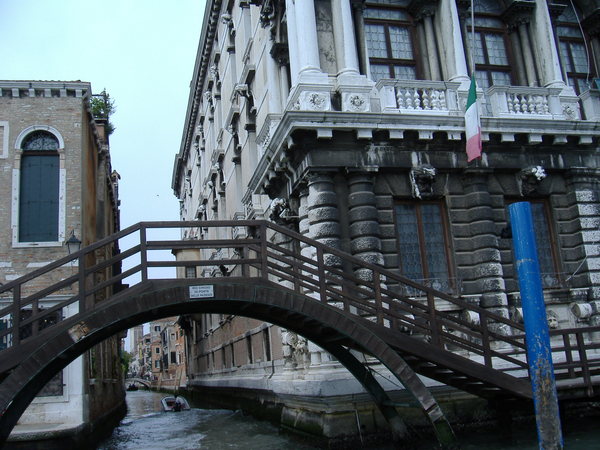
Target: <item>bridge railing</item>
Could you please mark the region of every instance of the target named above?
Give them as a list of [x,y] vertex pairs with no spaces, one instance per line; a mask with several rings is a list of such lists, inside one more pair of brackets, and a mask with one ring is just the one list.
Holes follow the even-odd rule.
[[[0,320],[5,324],[0,329],[0,341],[7,349],[1,352],[16,350],[38,334],[48,332],[67,308],[84,311],[121,290],[130,288],[151,279],[234,277],[267,279],[391,330],[428,343],[439,349],[452,352],[488,367],[527,377],[524,328],[504,315],[480,307],[473,303],[406,278],[396,272],[353,256],[270,222],[237,220],[233,221],[175,222],[142,222],[0,287]],[[600,332],[599,327],[552,331],[559,337],[553,351],[558,376],[565,378],[582,377],[590,390],[593,377],[600,369],[600,350],[594,335]],[[55,283],[43,285],[42,281],[58,277]],[[53,300],[51,306],[42,308],[49,298]]]

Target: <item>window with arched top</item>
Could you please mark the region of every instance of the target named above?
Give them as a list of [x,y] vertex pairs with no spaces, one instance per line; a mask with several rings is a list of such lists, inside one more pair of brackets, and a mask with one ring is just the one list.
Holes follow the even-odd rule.
[[471,37],[471,16],[467,18],[468,43],[469,48],[473,45],[472,54],[475,65],[476,78],[478,86],[485,89],[493,85],[509,85],[513,84],[511,73],[512,64],[509,49],[506,26],[501,17],[504,8],[500,2],[495,0],[474,0],[473,4],[474,12],[474,35]]
[[20,166],[18,237],[18,242],[53,242],[59,239],[59,194],[60,178],[59,141],[52,133],[42,130],[36,130],[25,136],[21,143],[22,152]]
[[574,9],[571,4],[567,4],[565,9],[557,21],[557,26],[556,30],[559,42],[559,51],[562,67],[569,85],[579,94],[589,89],[592,82],[595,76],[592,72],[591,66],[585,40],[581,30],[580,23],[581,15]]

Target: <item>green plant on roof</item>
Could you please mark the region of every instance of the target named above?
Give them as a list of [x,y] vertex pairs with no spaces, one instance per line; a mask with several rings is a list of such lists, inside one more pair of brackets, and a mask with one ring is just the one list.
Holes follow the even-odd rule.
[[116,110],[114,103],[114,101],[106,91],[104,88],[100,94],[92,95],[90,103],[91,105],[91,111],[94,119],[105,120],[106,122],[106,126],[107,136],[113,133],[115,129],[114,125],[110,121],[110,117]]

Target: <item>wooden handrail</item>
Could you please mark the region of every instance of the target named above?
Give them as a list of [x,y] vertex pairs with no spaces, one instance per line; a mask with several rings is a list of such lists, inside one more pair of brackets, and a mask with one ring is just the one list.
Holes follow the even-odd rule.
[[[316,241],[289,229],[266,221],[242,220],[238,221],[186,221],[140,222],[0,287],[0,302],[10,303],[0,309],[0,317],[12,316],[12,322],[0,332],[0,338],[11,336],[13,346],[19,345],[21,327],[30,325],[37,329],[37,324],[57,311],[79,300],[79,312],[94,307],[94,296],[101,290],[117,286],[126,281],[133,288],[138,282],[129,280],[138,275],[142,282],[152,278],[148,268],[214,267],[217,275],[219,265],[238,267],[238,273],[245,277],[256,277],[283,281],[291,289],[342,309],[348,313],[374,322],[379,326],[404,334],[413,333],[413,339],[427,340],[429,344],[447,351],[449,346],[479,357],[482,365],[506,372],[526,369],[524,325],[464,300],[409,279],[394,271],[371,263]],[[598,349],[599,345],[586,343],[583,332],[600,331],[600,327],[551,330],[551,336],[562,336],[563,346],[554,346],[553,353],[563,355],[564,362],[555,364],[558,369],[565,368],[571,376],[581,373],[585,383],[591,387],[591,371],[598,367],[600,358],[590,358],[587,349]],[[156,230],[167,229],[202,229],[207,228],[229,230],[247,228],[240,238],[196,239],[153,239]],[[24,289],[29,283],[70,267],[77,260],[77,271],[36,292],[24,294]],[[154,252],[195,249],[202,254],[197,259],[175,261],[152,260]],[[47,309],[40,310],[37,305],[49,296],[69,287],[76,287],[76,293]],[[436,309],[438,301],[446,302],[456,311],[470,311],[479,317],[479,323],[470,323],[455,313]],[[95,252],[112,255],[112,250],[125,247],[120,244],[133,236],[137,239],[120,252],[101,261],[96,261]],[[129,260],[136,262],[120,273],[110,273],[111,267]],[[21,311],[31,306],[31,316],[21,321]],[[212,259],[202,257],[203,253],[212,250],[220,257]],[[309,258],[299,250],[309,248],[316,258]],[[357,276],[355,270],[371,271],[368,277]],[[503,325],[508,331],[507,335],[491,326]],[[235,249],[237,253],[220,255],[223,249]],[[341,265],[326,265],[330,258],[335,258]],[[107,273],[107,278],[97,281],[94,276]],[[504,348],[498,348],[497,343],[504,343]],[[277,234],[277,241],[269,239]]]

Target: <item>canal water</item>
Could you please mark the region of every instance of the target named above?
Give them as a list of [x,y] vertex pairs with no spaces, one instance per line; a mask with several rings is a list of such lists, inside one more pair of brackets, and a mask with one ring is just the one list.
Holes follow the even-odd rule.
[[[319,448],[280,431],[277,427],[267,422],[257,420],[238,411],[197,409],[176,413],[165,413],[161,411],[160,400],[165,394],[142,390],[127,393],[128,412],[126,416],[110,437],[99,445],[98,449],[103,450],[134,449],[138,450],[193,449],[223,450],[228,449],[260,450],[291,449],[306,450]],[[522,427],[514,426],[511,434],[502,429],[459,433],[459,442],[462,450],[538,450],[535,426],[530,424]],[[569,419],[563,424],[565,439],[565,448],[571,450],[600,450],[600,415],[593,417]],[[411,449],[428,450],[438,447],[432,437],[423,440]],[[386,444],[374,446],[364,447],[376,450],[386,450],[394,448]]]

